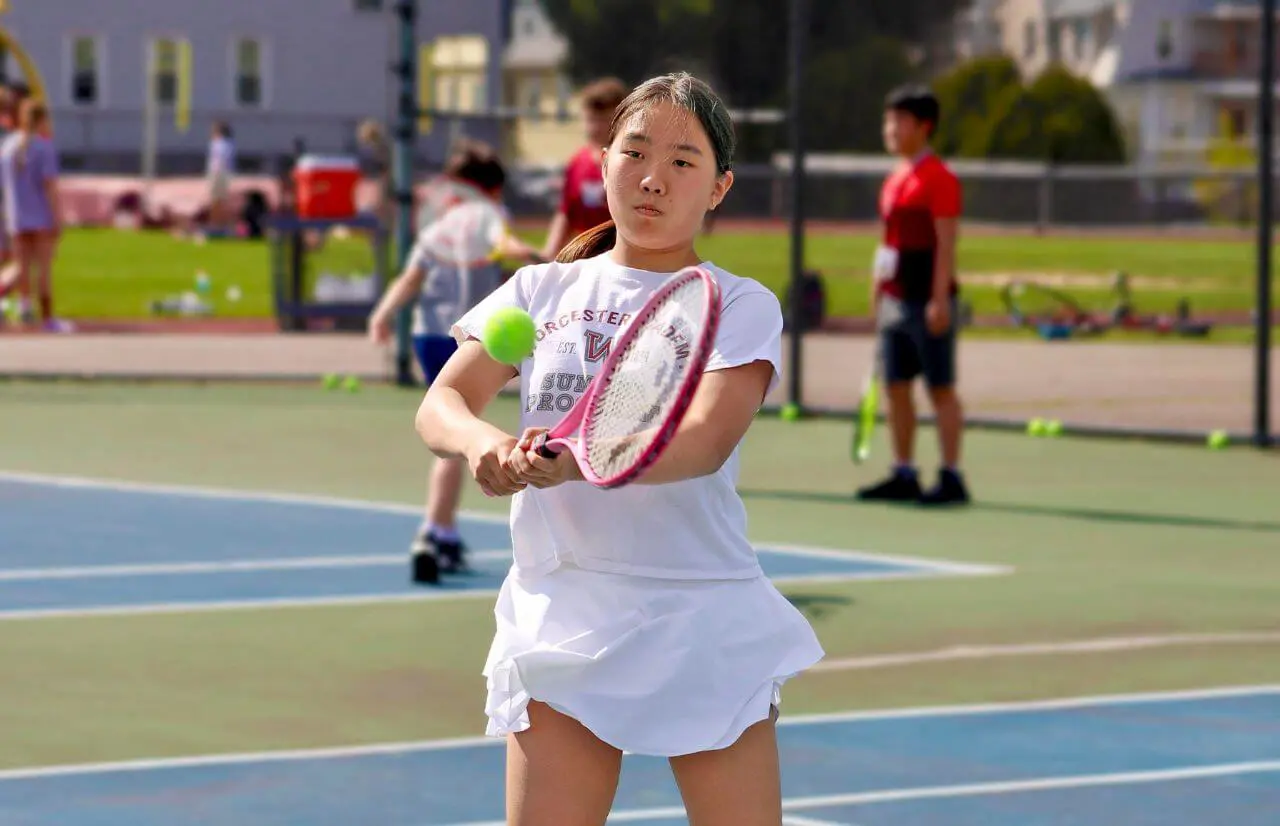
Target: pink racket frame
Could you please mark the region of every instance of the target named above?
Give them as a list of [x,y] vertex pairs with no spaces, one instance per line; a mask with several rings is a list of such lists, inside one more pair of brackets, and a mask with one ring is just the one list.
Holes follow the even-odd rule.
[[621,358],[642,328],[673,292],[695,279],[701,281],[710,296],[701,323],[701,332],[696,341],[691,342],[690,362],[686,375],[676,393],[675,401],[658,427],[658,435],[636,461],[624,470],[607,477],[598,476],[583,460],[578,463],[586,481],[596,487],[606,489],[621,487],[635,480],[663,454],[675,435],[696,393],[712,350],[721,314],[721,298],[718,283],[712,274],[702,267],[686,267],[667,280],[649,299],[616,341],[600,372],[577,405],[533,447],[566,447],[581,460],[586,454],[585,425],[598,397],[609,386]]

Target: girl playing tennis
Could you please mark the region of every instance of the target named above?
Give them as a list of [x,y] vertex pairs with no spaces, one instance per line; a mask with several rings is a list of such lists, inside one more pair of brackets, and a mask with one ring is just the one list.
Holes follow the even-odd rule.
[[[780,826],[781,795],[774,725],[783,682],[820,660],[822,651],[810,626],[763,574],[746,534],[746,511],[735,489],[741,440],[768,391],[779,379],[782,317],[777,299],[761,285],[702,262],[692,246],[707,211],[716,208],[732,186],[733,128],[725,106],[706,85],[685,73],[654,78],[634,90],[617,110],[601,160],[611,221],[578,237],[550,264],[526,267],[459,320],[453,331],[461,345],[428,391],[417,417],[418,430],[436,455],[463,458],[487,495],[515,495],[510,514],[515,558],[496,605],[497,632],[486,663],[488,733],[508,739],[507,818],[512,826],[600,826],[612,807],[623,751],[668,757],[693,826]],[[713,353],[688,414],[668,449],[635,485],[606,491],[584,483],[571,451],[546,460],[530,449],[532,439],[558,421],[582,395],[621,329],[669,274],[696,263],[715,274],[722,296],[722,315]],[[523,434],[517,438],[480,419],[481,411],[516,372],[488,357],[480,340],[487,317],[504,306],[525,308],[538,324],[536,351],[520,365]]]

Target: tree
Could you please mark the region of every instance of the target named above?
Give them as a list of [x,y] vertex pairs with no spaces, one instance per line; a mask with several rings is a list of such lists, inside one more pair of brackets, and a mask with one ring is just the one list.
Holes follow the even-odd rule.
[[[609,73],[634,84],[657,72],[683,67],[706,78],[733,108],[784,108],[787,103],[789,0],[543,0],[546,10],[570,44],[569,74],[579,83]],[[809,0],[806,98],[820,103],[806,106],[808,133],[814,147],[838,148],[878,146],[883,94],[892,85],[909,79],[915,71],[907,56],[909,46],[926,42],[951,21],[968,0]],[[754,133],[742,148],[763,151],[785,139],[784,131],[772,126],[777,135],[769,139]]]
[[1008,89],[1022,87],[1022,78],[1014,59],[1004,55],[980,57],[963,63],[936,79],[933,86],[940,103],[943,116],[934,138],[934,147],[943,156],[968,155],[963,146],[965,137],[980,133],[991,116],[994,104]]
[[1126,155],[1121,130],[1110,106],[1093,85],[1056,64],[1045,69],[1030,85],[1009,82],[1007,71],[988,59],[983,64],[960,67],[941,84],[940,100],[946,95],[952,103],[943,102],[943,122],[947,132],[940,131],[937,147],[945,154],[973,157],[1050,161],[1057,163],[1123,163]]

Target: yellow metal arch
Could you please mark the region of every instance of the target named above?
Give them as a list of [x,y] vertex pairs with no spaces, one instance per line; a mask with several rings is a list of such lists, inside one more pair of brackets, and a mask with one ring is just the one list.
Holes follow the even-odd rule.
[[[31,92],[33,97],[48,104],[48,100],[43,80],[36,65],[33,60],[8,30],[0,27],[0,46],[14,57],[22,71],[25,81]],[[0,4],[0,14],[4,11],[4,7]]]

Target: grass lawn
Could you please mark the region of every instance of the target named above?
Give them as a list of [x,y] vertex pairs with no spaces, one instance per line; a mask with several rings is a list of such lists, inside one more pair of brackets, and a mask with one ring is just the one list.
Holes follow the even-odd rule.
[[[1134,282],[1134,301],[1140,313],[1171,312],[1181,297],[1189,297],[1193,311],[1250,309],[1254,303],[1254,246],[1249,242],[971,235],[961,238],[960,262],[965,293],[977,314],[1003,313],[998,283],[1009,276],[1052,279],[1089,305],[1105,311],[1112,304],[1108,277],[1118,269],[1129,273]],[[261,317],[271,314],[269,252],[265,242],[217,241],[200,246],[159,234],[142,234],[83,228],[66,234],[57,264],[56,281],[58,312],[72,318],[145,318],[151,301],[193,289],[197,272],[207,272],[214,284],[209,297],[217,314],[226,317]],[[867,315],[868,270],[876,239],[868,234],[820,232],[806,238],[807,265],[825,272],[832,316]],[[703,238],[698,246],[704,256],[735,273],[756,278],[782,295],[787,281],[789,246],[785,233],[722,232]],[[331,241],[312,261],[312,270],[345,274],[370,270],[373,255],[362,240]],[[227,300],[226,287],[239,286],[241,299]],[[528,232],[525,237],[538,241],[539,232]]]

